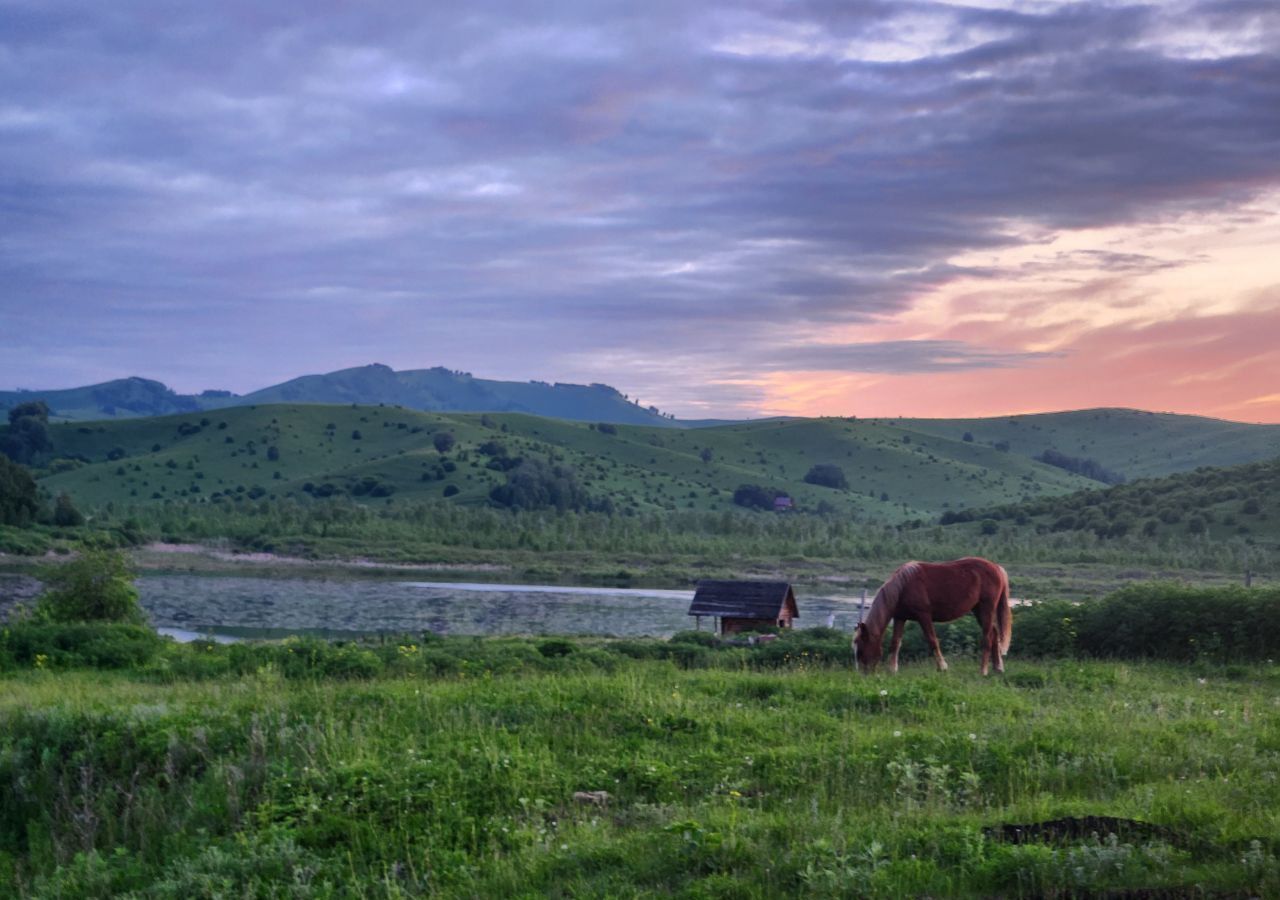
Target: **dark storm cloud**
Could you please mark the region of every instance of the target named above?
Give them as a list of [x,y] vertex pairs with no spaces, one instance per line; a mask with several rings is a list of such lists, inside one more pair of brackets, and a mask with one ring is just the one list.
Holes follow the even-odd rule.
[[[66,3],[0,2],[0,329],[28,338],[0,361],[0,381],[38,387],[135,372],[198,387],[252,388],[291,375],[377,359],[402,367],[446,364],[496,376],[616,380],[654,395],[710,371],[729,381],[745,373],[740,347],[813,342],[825,328],[890,316],[917,294],[957,276],[995,274],[948,265],[950,255],[1028,241],[1026,230],[1110,225],[1238,202],[1280,181],[1280,23],[1270,4],[1243,2],[1120,6],[1084,4],[991,10],[918,2],[482,4],[463,11],[421,4],[227,3],[181,9],[156,3]],[[1035,357],[946,342],[811,353],[841,371],[913,371],[1024,364]],[[1164,264],[1120,253],[1093,260],[1096,269],[1127,272]],[[666,374],[631,362],[661,356],[691,360]],[[125,344],[107,353],[101,335],[121,335]]]

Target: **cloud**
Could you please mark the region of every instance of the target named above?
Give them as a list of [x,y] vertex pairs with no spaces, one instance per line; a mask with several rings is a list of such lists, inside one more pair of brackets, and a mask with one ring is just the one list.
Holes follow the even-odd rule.
[[[175,12],[145,1],[99,5],[56,0],[0,8],[0,75],[7,87],[0,113],[0,280],[0,329],[28,337],[0,362],[0,381],[74,383],[80,376],[60,347],[84,347],[82,368],[183,380],[176,387],[252,389],[275,377],[335,368],[360,351],[405,367],[440,364],[515,377],[639,380],[632,391],[678,397],[671,381],[617,361],[678,355],[728,383],[750,381],[753,362],[740,348],[798,347],[836,371],[933,371],[1037,365],[1037,354],[945,340],[888,343],[852,338],[845,330],[894,318],[951,280],[980,277],[1000,285],[1035,279],[1038,271],[956,265],[957,257],[1035,244],[1060,231],[1163,222],[1242,206],[1280,180],[1280,24],[1268,3],[1143,4],[713,3],[490,5],[464,13],[404,2],[358,9],[336,2],[226,3]],[[1054,264],[1126,279],[1181,263],[1121,248],[1085,248]],[[107,354],[93,335],[106,331],[127,344]],[[199,346],[179,372],[172,348]]]

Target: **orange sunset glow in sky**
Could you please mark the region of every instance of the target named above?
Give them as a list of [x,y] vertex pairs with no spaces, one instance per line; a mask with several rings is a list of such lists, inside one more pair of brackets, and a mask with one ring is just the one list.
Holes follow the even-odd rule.
[[[1188,413],[1249,422],[1280,422],[1280,195],[1270,194],[1231,212],[1204,215],[1186,214],[1161,224],[1055,233],[1004,254],[973,254],[964,264],[990,267],[996,274],[980,278],[962,276],[914,298],[906,309],[875,323],[851,327],[837,337],[845,341],[943,340],[1044,353],[1043,358],[1014,366],[910,374],[840,373],[798,370],[779,374],[763,382],[771,415],[837,415],[842,408],[864,416],[968,417],[1107,406]],[[1110,270],[1095,268],[1093,254],[1133,255]]]

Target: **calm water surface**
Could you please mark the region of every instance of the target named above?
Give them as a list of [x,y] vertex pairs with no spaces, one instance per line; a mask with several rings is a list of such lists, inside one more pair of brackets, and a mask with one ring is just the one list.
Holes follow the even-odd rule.
[[[142,602],[158,627],[179,637],[209,634],[246,637],[277,637],[300,632],[335,636],[380,632],[430,632],[465,635],[518,634],[577,634],[666,636],[694,626],[687,613],[693,590],[635,589],[351,579],[318,580],[150,573],[137,580]],[[857,620],[858,597],[818,596],[800,591],[798,597],[801,628],[829,624],[850,632]]]

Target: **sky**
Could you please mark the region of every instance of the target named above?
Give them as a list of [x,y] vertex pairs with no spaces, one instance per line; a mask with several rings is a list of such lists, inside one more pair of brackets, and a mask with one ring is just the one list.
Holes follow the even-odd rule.
[[155,378],[184,393],[211,388],[245,392],[306,374],[377,362],[402,370],[443,366],[486,378],[605,383],[681,417],[781,415],[980,416],[1113,405],[1280,423],[1280,5],[1272,0],[1126,3],[872,0],[510,1],[459,3],[227,0],[206,4],[0,0],[0,389],[68,387],[132,375]]

